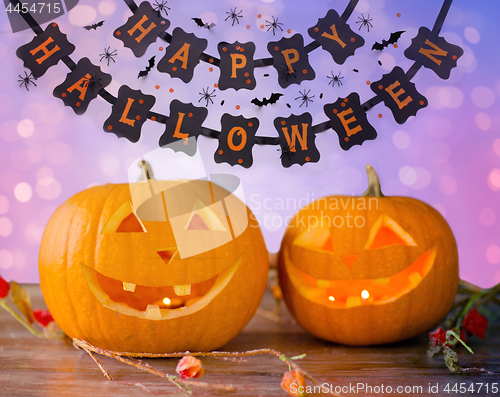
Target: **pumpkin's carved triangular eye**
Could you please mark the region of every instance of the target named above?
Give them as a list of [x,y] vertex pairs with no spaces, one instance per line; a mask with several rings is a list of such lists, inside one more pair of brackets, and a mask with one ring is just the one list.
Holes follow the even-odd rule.
[[187,226],[187,230],[210,230],[200,215],[195,213],[191,218],[190,221]]
[[399,224],[389,217],[385,215],[381,215],[377,220],[372,227],[368,240],[364,248],[370,250],[382,248],[392,245],[416,246],[417,244],[413,239]]
[[103,234],[112,233],[141,233],[146,232],[146,230],[140,219],[138,217],[129,200],[123,204],[118,209],[110,218],[105,225],[102,231]]
[[327,251],[333,252],[333,245],[332,240],[330,235],[329,234],[325,242],[322,246],[321,249]]
[[117,233],[130,232],[144,232],[143,227],[140,222],[139,220],[134,213],[130,213],[121,223],[116,231]]
[[199,200],[197,200],[194,207],[183,230],[213,231],[226,231],[226,229],[218,217],[210,208],[206,206]]

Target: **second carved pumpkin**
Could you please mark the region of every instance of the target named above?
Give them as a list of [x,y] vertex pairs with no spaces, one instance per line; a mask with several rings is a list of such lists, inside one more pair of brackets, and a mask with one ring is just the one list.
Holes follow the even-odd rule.
[[291,221],[284,236],[279,255],[279,278],[285,301],[292,314],[305,330],[323,339],[349,345],[370,345],[394,342],[414,337],[428,330],[439,322],[451,309],[458,286],[458,257],[456,243],[448,224],[436,210],[421,201],[406,197],[385,197],[381,193],[377,175],[371,167],[367,166],[370,186],[363,197],[329,196],[315,201],[299,211]]

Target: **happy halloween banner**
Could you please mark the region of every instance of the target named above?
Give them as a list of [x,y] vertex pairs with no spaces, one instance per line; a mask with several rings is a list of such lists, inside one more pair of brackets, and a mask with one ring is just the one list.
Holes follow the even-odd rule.
[[[410,80],[422,66],[430,69],[442,79],[447,79],[463,53],[462,48],[447,42],[439,33],[453,0],[445,0],[432,30],[422,26],[403,54],[415,63],[406,71],[397,66],[369,86],[376,96],[362,103],[356,91],[323,107],[329,121],[314,126],[311,113],[274,118],[277,137],[256,136],[260,120],[227,114],[221,116],[221,132],[203,127],[213,92],[203,91],[206,108],[175,100],[170,103],[170,116],[152,112],[156,97],[123,85],[119,88],[117,98],[104,89],[112,82],[112,76],[103,72],[86,57],[75,63],[69,56],[76,48],[53,22],[43,31],[28,10],[20,14],[36,34],[32,41],[18,48],[16,53],[35,79],[41,77],[51,67],[62,61],[71,71],[63,82],[53,89],[53,95],[60,99],[78,115],[84,114],[90,102],[99,95],[112,105],[110,114],[104,123],[103,129],[136,143],[140,139],[142,126],[148,119],[166,125],[159,142],[160,147],[167,146],[191,156],[196,152],[198,135],[219,139],[213,161],[248,168],[253,164],[252,150],[254,145],[279,145],[281,149],[280,159],[284,167],[320,161],[320,154],[315,144],[316,133],[332,129],[337,133],[340,145],[343,151],[377,137],[377,130],[367,121],[366,112],[381,101],[390,109],[396,122],[402,124],[429,103]],[[308,59],[308,53],[320,47],[331,55],[334,62],[341,65],[366,42],[349,27],[347,21],[359,0],[351,0],[341,16],[332,9],[307,31],[313,41],[306,45],[301,34],[268,43],[267,48],[271,58],[253,59],[256,47],[253,42],[218,43],[219,58],[204,53],[208,42],[176,26],[171,35],[166,32],[171,22],[162,16],[159,2],[155,8],[146,0],[137,6],[133,0],[125,0],[133,14],[125,24],[115,29],[113,35],[137,57],[143,56],[150,45],[160,38],[169,43],[164,55],[157,65],[157,70],[188,83],[193,79],[194,70],[201,60],[221,69],[217,89],[252,90],[256,87],[254,68],[271,66],[276,69],[279,85],[283,88],[315,78],[315,72]],[[380,51],[397,41],[403,32],[394,32],[388,41],[373,44],[372,50]],[[282,94],[272,92],[269,99],[251,101],[258,106],[265,106],[276,102]],[[155,64],[154,56],[145,71],[139,72],[139,77],[146,76]],[[205,24],[200,19],[194,18],[198,25],[210,29],[214,26]],[[280,24],[273,18],[269,28],[281,29]],[[20,9],[20,0],[10,0],[13,7]],[[304,89],[304,101],[308,97]]]

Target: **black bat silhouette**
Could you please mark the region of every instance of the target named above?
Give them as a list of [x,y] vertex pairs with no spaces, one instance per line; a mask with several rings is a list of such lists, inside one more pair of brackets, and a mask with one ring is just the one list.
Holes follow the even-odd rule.
[[208,28],[206,29],[210,29],[216,26],[214,23],[212,23],[208,24],[203,22],[201,18],[192,18],[192,20],[194,20],[198,26]]
[[291,108],[291,105],[288,103],[285,105],[289,108]]
[[91,25],[84,26],[85,29],[88,30],[94,29],[95,30],[98,28],[96,27],[101,27],[105,21],[103,20],[99,22]]
[[272,93],[269,99],[265,98],[261,101],[259,99],[255,98],[250,102],[260,107],[265,106],[266,106],[269,104],[275,104],[280,97],[284,95],[280,93]]
[[355,69],[352,70],[357,73],[359,72],[359,70]]
[[155,65],[155,55],[148,60],[149,65],[147,66],[146,66],[145,70],[141,70],[138,75],[138,78],[142,77],[147,76],[150,71]]
[[378,63],[381,67],[382,66],[382,62],[379,60],[378,59]]
[[262,76],[266,77],[269,77],[269,74],[265,74]]
[[223,106],[225,101],[226,100],[222,100],[220,105]]
[[377,50],[381,51],[382,50],[386,47],[391,44],[394,44],[399,40],[400,36],[406,31],[399,31],[391,33],[390,37],[388,41],[384,40],[383,39],[381,44],[377,42],[372,46],[372,50]]
[[323,97],[323,93],[321,93],[319,97],[321,100]]

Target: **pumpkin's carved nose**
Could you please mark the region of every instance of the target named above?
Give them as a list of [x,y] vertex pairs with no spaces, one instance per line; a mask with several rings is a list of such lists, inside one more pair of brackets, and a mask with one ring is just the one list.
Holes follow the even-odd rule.
[[157,251],[158,255],[164,260],[166,264],[169,264],[178,252],[178,248],[176,247],[172,247],[174,248],[168,248],[163,250]]
[[357,258],[358,254],[350,254],[352,255],[347,255],[343,257],[342,258],[342,259],[350,269],[354,264]]

